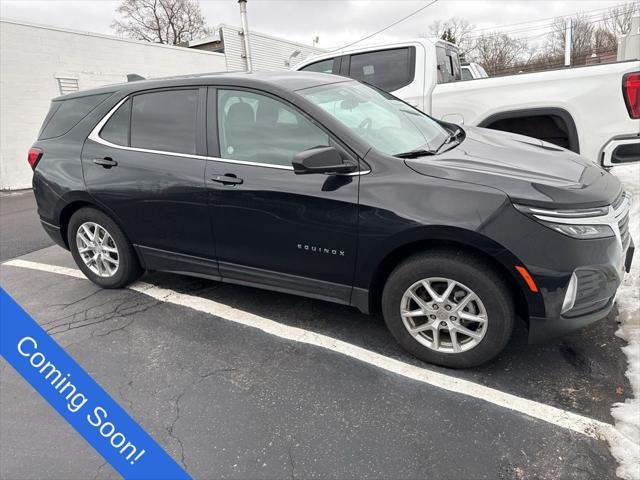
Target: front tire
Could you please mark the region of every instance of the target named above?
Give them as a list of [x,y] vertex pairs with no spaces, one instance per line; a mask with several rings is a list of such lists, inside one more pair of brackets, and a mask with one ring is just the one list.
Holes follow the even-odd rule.
[[103,288],[123,288],[139,278],[142,272],[138,259],[133,247],[117,224],[109,216],[96,209],[87,207],[81,209],[74,213],[69,222],[67,233],[68,244],[73,257],[77,265],[87,278]]
[[477,366],[490,360],[503,350],[511,335],[513,328],[514,308],[508,285],[489,263],[477,256],[452,250],[441,250],[414,255],[397,266],[386,281],[382,297],[382,311],[387,326],[398,342],[413,355],[427,362],[453,368],[467,368]]

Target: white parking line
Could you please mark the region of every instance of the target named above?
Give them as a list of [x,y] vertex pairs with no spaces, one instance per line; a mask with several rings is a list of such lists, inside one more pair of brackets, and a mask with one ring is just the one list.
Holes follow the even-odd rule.
[[[524,415],[594,438],[605,438],[609,439],[617,434],[612,425],[562,409],[523,398],[463,379],[458,378],[406,363],[331,337],[303,329],[287,325],[204,298],[181,293],[142,282],[137,282],[128,288],[163,302],[193,309],[233,322],[258,329],[270,334],[284,339],[316,346],[350,357],[401,376],[449,391],[482,400]],[[79,270],[17,259],[6,262],[3,265],[30,269],[85,279],[86,278]]]

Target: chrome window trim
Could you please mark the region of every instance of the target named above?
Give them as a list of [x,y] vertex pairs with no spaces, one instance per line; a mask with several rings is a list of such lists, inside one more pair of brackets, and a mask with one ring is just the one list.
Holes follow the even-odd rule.
[[[277,165],[216,157],[165,151],[126,146],[115,144],[104,139],[99,134],[102,129],[119,107],[129,99],[132,95],[128,95],[119,101],[98,123],[92,130],[87,138],[88,139],[108,147],[128,151],[183,157],[204,160],[208,160],[234,164],[293,171],[293,166]],[[366,175],[372,171],[368,169],[344,174],[334,174],[342,176],[353,176]]]

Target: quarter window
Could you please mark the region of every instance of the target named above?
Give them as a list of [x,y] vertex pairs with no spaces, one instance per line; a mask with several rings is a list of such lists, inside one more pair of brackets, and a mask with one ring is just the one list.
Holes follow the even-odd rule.
[[415,47],[401,48],[377,51],[351,55],[349,73],[349,77],[368,83],[389,92],[399,89],[411,83],[414,79],[415,67]]
[[222,158],[253,162],[271,165],[290,166],[295,155],[310,148],[329,145],[329,137],[322,130],[292,108],[282,102],[267,96],[244,91],[226,90],[218,90],[218,117],[220,154]]
[[326,60],[320,61],[301,68],[302,71],[318,72],[323,73],[333,73],[335,58],[331,58]]
[[58,137],[67,133],[84,118],[98,105],[107,98],[111,94],[101,94],[56,101],[52,101],[50,110],[39,134],[40,140]]
[[155,92],[137,95],[133,99],[131,114],[131,147],[171,152],[191,154],[196,154],[196,120],[198,97],[198,90],[179,90]]
[[129,127],[131,100],[128,100],[123,103],[109,119],[100,132],[100,137],[107,141],[117,145],[128,146]]

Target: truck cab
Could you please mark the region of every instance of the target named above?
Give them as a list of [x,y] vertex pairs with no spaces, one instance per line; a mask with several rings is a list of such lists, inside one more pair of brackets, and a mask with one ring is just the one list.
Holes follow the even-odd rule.
[[406,41],[387,44],[383,46],[363,46],[346,50],[339,50],[311,58],[295,66],[295,70],[338,74],[365,82],[392,93],[413,106],[427,113],[431,112],[431,94],[436,85],[461,80],[462,75],[457,46],[441,39],[413,39]]
[[308,59],[293,68],[299,70],[338,74],[371,84],[392,94],[437,119],[456,124],[476,126],[523,135],[545,141],[582,155],[608,169],[620,164],[640,161],[640,62],[636,60],[488,78],[462,82],[463,74],[456,45],[439,39],[414,39],[400,42],[353,47],[330,52]]

